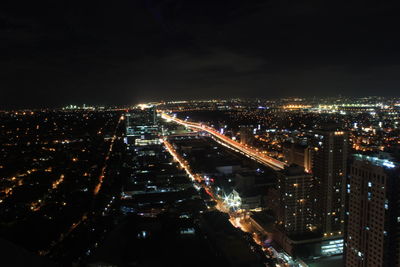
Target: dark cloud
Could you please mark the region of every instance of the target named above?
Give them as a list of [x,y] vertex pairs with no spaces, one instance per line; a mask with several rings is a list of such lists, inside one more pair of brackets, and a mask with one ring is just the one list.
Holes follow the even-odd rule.
[[275,97],[291,95],[379,94],[396,96],[399,85],[400,36],[398,32],[398,7],[395,1],[368,3],[364,1],[291,1],[273,0],[265,1],[213,0],[191,1],[178,0],[98,1],[19,1],[0,2],[0,107],[22,107],[57,106],[72,103],[127,104],[145,100],[246,96],[257,97]]

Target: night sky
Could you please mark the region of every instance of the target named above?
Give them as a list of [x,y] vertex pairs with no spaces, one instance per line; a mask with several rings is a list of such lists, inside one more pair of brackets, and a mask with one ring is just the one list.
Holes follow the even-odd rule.
[[397,1],[341,1],[229,0],[110,0],[106,1],[62,0],[33,1],[1,0],[0,8],[0,108],[45,107],[55,107],[67,104],[131,104],[142,101],[245,97],[270,98],[288,96],[334,96],[339,94],[352,96],[369,95],[400,96],[400,10]]

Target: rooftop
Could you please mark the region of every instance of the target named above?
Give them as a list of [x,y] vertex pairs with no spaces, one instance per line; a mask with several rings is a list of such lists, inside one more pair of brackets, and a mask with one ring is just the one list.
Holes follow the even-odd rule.
[[353,155],[356,159],[361,160],[368,161],[372,163],[374,165],[386,168],[394,168],[399,166],[399,164],[389,160],[376,157],[369,156],[360,154],[355,154]]

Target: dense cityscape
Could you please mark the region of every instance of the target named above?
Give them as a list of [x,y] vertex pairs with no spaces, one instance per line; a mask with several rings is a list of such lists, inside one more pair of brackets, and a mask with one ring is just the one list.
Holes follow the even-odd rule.
[[400,267],[400,1],[232,0],[56,0],[0,1],[0,267],[264,267]]
[[400,258],[400,187],[399,183],[400,167],[400,98],[371,97],[353,98],[329,98],[236,99],[222,100],[156,102],[120,107],[104,107],[71,105],[58,109],[0,111],[0,178],[0,236],[6,256],[5,265],[16,266],[268,266],[398,266]]

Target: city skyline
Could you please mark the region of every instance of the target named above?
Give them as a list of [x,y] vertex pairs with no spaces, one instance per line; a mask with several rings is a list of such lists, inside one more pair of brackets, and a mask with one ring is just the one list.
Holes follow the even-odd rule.
[[[178,101],[143,103],[131,106],[112,106],[71,105],[54,109],[26,109],[0,112],[0,216],[0,241],[6,248],[5,262],[11,266],[23,266],[31,259],[33,265],[97,265],[106,263],[119,266],[134,262],[139,266],[200,266],[217,264],[221,266],[324,266],[328,263],[337,266],[367,266],[372,263],[381,266],[399,266],[398,240],[400,225],[400,208],[398,179],[400,162],[400,98],[378,97],[342,98],[293,98],[271,99],[213,99],[198,101]],[[192,261],[199,249],[206,255],[200,260]],[[369,243],[369,234],[376,240],[372,249]],[[169,246],[157,246],[161,241]],[[27,257],[15,257],[22,253]]]
[[400,1],[379,1],[344,0],[332,1],[302,0],[116,0],[0,1],[0,245],[2,252],[1,265],[42,267],[73,266],[202,267],[206,266],[247,267],[400,267]]

